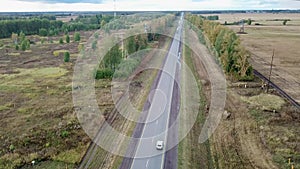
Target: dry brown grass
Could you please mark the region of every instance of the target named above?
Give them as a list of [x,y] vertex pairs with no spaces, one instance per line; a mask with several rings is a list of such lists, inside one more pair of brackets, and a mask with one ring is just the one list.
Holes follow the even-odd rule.
[[[251,60],[253,67],[262,73],[267,76],[269,72],[270,64],[274,48],[275,51],[274,62],[274,69],[272,79],[275,83],[299,102],[300,102],[300,70],[298,66],[300,63],[300,52],[299,48],[300,40],[300,14],[223,14],[219,15],[221,23],[238,21],[242,19],[246,19],[251,18],[253,21],[252,25],[245,24],[245,31],[248,34],[239,35],[243,44],[252,54]],[[282,26],[282,21],[269,21],[276,19],[291,19],[286,26]],[[235,31],[239,31],[240,26],[227,26]],[[253,25],[256,23],[259,23],[263,25]]]

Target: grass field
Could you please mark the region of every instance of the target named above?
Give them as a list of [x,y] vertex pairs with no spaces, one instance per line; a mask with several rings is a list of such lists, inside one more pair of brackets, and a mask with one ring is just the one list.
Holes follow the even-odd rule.
[[[299,117],[299,111],[289,104],[273,90],[267,94],[258,87],[263,83],[259,79],[255,79],[252,83],[257,83],[257,87],[246,88],[234,87],[228,90],[228,97],[226,109],[232,113],[231,117],[220,124],[211,141],[213,154],[219,168],[290,168],[293,164],[295,168],[299,168],[300,162],[299,140],[300,138],[298,129],[300,124]],[[271,58],[274,50],[274,65],[271,80],[289,94],[300,102],[300,70],[299,68],[300,60],[298,47],[300,43],[299,39],[300,25],[300,14],[221,14],[219,22],[223,24],[227,21],[229,23],[240,21],[242,19],[252,19],[252,25],[245,24],[245,30],[246,34],[239,34],[242,43],[251,54],[250,61],[255,69],[259,71],[266,76],[269,76]],[[228,27],[236,32],[240,30],[240,25],[228,25]],[[283,25],[283,19],[291,19],[287,23],[287,25]]]
[[[240,35],[241,41],[248,51],[252,53],[251,61],[253,65],[253,67],[261,72],[268,77],[270,67],[271,59],[274,49],[274,69],[272,78],[276,84],[285,90],[289,94],[299,102],[300,102],[300,71],[298,66],[300,63],[300,52],[298,49],[300,42],[300,14],[223,14],[219,15],[221,23],[238,21],[242,19],[252,19],[252,25],[245,24],[245,31],[247,34]],[[227,26],[237,32],[240,28],[240,26]],[[288,21],[286,26],[282,25],[284,19],[289,19],[292,21]],[[262,25],[254,25],[257,23]]]
[[[62,168],[75,166],[81,158],[86,148],[89,139],[81,128],[73,111],[72,94],[72,72],[75,58],[71,58],[71,62],[66,64],[63,60],[63,55],[54,56],[52,51],[59,51],[67,49],[72,54],[78,54],[78,43],[62,44],[58,44],[58,40],[60,36],[51,37],[42,44],[39,42],[45,37],[33,36],[27,36],[35,43],[31,45],[31,49],[26,51],[15,50],[10,39],[2,39],[0,40],[5,46],[0,51],[0,126],[2,130],[0,132],[0,168],[10,169],[18,167],[31,168],[28,164],[32,161],[36,161],[35,168]],[[82,44],[94,32],[81,32]],[[96,90],[101,90],[104,88],[99,88]]]

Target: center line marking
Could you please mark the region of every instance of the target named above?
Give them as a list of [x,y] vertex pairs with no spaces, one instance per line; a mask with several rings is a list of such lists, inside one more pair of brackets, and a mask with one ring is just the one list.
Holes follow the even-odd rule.
[[149,160],[148,158],[146,165],[146,168],[148,168]]

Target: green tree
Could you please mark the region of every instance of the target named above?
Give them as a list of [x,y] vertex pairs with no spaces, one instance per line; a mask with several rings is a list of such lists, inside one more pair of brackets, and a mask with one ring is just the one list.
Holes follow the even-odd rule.
[[26,49],[27,44],[26,40],[23,40],[21,43],[21,50],[25,51]]
[[141,35],[140,33],[138,36],[137,34],[137,39],[136,46],[137,50],[135,51],[146,49],[147,45],[147,38],[146,34]]
[[74,35],[74,41],[79,42],[81,38],[80,35],[79,31],[78,33],[77,31]]
[[247,20],[247,24],[250,25],[252,24],[252,20],[250,18]]
[[44,44],[45,43],[45,39],[43,37],[41,40],[41,44]]
[[18,50],[19,50],[19,45],[17,45],[19,44],[15,45],[15,49]]
[[13,42],[15,45],[18,44],[18,34],[14,33],[12,33],[11,38]]
[[42,36],[47,36],[48,34],[48,33],[47,29],[43,28],[42,28],[40,29],[39,30],[39,35]]
[[92,48],[94,51],[97,47],[97,41],[95,41],[97,40],[93,41],[92,46]]
[[101,27],[101,28],[105,26],[106,22],[105,20],[102,20],[100,25]]
[[30,40],[27,39],[26,42],[26,49],[29,50],[30,48]]
[[136,52],[135,40],[134,36],[132,36],[127,39],[126,47],[129,55],[135,52]]
[[70,43],[70,39],[69,35],[66,35],[66,43]]
[[20,38],[20,42],[24,41],[25,39],[25,33],[24,35],[23,31],[21,31],[19,36]]
[[288,21],[289,20],[284,20],[283,23],[283,25],[286,25]]
[[60,44],[63,44],[64,43],[63,38],[60,38],[59,41]]
[[64,62],[69,62],[70,60],[70,53],[69,52],[65,52],[64,55]]
[[114,71],[115,71],[115,70],[121,61],[122,59],[122,54],[120,50],[118,45],[116,45],[105,55],[104,60],[105,68],[109,68]]
[[78,50],[79,52],[83,50],[84,49],[84,45],[83,44],[79,44],[78,46]]

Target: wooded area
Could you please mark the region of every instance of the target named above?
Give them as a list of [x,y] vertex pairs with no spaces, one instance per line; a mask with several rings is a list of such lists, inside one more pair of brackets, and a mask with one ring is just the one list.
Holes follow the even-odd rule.
[[190,14],[186,16],[187,20],[197,28],[200,32],[198,31],[200,41],[206,43],[211,49],[212,47],[215,54],[223,67],[224,70],[227,75],[234,78],[238,80],[253,80],[253,69],[248,60],[250,55],[241,44],[239,37],[237,36],[235,32],[224,26],[219,23],[207,20],[203,17],[196,15],[192,15]]
[[99,29],[101,26],[101,24],[110,22],[113,18],[113,16],[107,15],[103,15],[99,14],[99,15],[88,16],[84,15],[79,15],[74,21],[73,19],[69,22],[64,23],[64,22],[56,20],[55,16],[39,17],[28,18],[12,17],[5,17],[3,16],[0,20],[0,38],[6,38],[11,37],[12,33],[20,34],[22,31],[26,35],[32,35],[39,34],[45,36],[52,36],[57,35],[61,32],[68,33],[66,32],[85,30],[90,30]]

